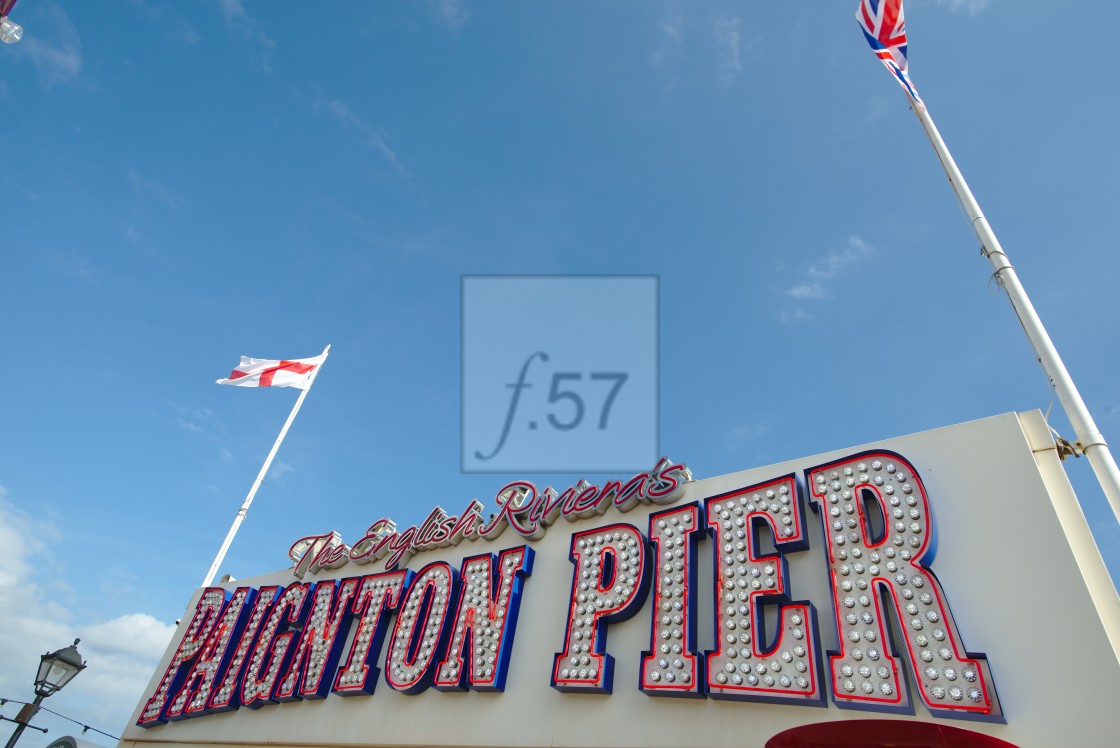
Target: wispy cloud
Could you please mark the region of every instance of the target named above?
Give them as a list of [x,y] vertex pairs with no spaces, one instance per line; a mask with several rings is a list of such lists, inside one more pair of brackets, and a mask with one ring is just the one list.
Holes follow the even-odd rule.
[[669,42],[675,45],[680,45],[682,42],[682,31],[683,19],[679,13],[662,19],[658,24],[661,31]]
[[781,310],[778,315],[778,319],[781,324],[787,326],[796,326],[805,323],[813,318],[803,307],[796,306]]
[[725,433],[724,438],[725,446],[730,449],[737,449],[742,447],[746,443],[757,440],[766,434],[768,430],[768,426],[761,424],[747,424],[734,426]]
[[297,471],[293,466],[280,460],[275,460],[270,467],[268,478],[269,481],[281,485],[285,483],[288,476],[293,474]]
[[25,54],[39,70],[47,86],[76,80],[81,72],[83,64],[80,35],[64,10],[54,2],[48,2],[45,9],[52,17],[52,23],[46,25],[52,38],[37,36],[26,37],[15,48],[18,54]]
[[267,70],[271,69],[271,54],[277,47],[277,43],[263,30],[262,25],[248,14],[240,0],[219,0],[219,5],[227,27],[232,31],[250,40],[257,46],[258,62],[263,69]]
[[809,265],[806,270],[809,277],[819,280],[829,280],[848,267],[871,256],[874,252],[874,248],[857,236],[851,236],[844,248],[830,251],[817,261]]
[[951,11],[963,11],[969,13],[969,15],[975,15],[989,5],[990,0],[937,0],[938,4],[947,6]]
[[787,290],[787,294],[798,301],[805,300],[826,298],[826,294],[823,286],[818,283],[802,283],[794,286]]
[[203,432],[202,427],[197,423],[184,418],[178,418],[175,420],[176,424],[188,431],[195,433],[199,433]]
[[82,58],[79,44],[66,43],[56,46],[32,38],[26,40],[22,48],[43,75],[47,85],[69,81],[77,78],[81,71],[82,65]]
[[134,223],[123,222],[118,224],[120,229],[127,239],[133,242],[137,242],[143,237],[143,233],[139,229]]
[[150,22],[162,28],[162,37],[167,40],[180,45],[190,46],[199,42],[201,37],[195,28],[186,18],[179,14],[177,4],[173,5],[155,0],[130,0],[131,5],[139,11]]
[[434,4],[436,16],[444,26],[456,32],[468,22],[471,14],[464,6],[463,0],[435,0]]
[[60,252],[49,252],[42,255],[44,260],[52,270],[66,276],[73,278],[90,285],[96,285],[102,280],[103,271],[85,258],[75,254]]
[[202,434],[216,438],[223,437],[227,434],[226,425],[211,408],[201,408],[172,402],[168,402],[169,407],[175,412],[174,423],[188,432]]
[[159,181],[144,176],[131,169],[127,174],[127,178],[138,196],[142,199],[153,197],[172,208],[179,208],[184,200],[181,195],[175,192]]
[[245,23],[249,21],[249,17],[240,0],[219,0],[219,6],[228,25],[233,26],[240,23]]
[[679,79],[679,70],[685,57],[684,34],[684,18],[679,12],[672,10],[667,12],[657,24],[653,45],[648,57],[649,65],[664,77],[662,93],[670,93],[676,86]]
[[193,25],[186,21],[181,19],[176,21],[170,29],[165,33],[165,37],[185,45],[194,45],[200,41],[201,37]]
[[813,318],[805,304],[831,297],[829,287],[834,280],[852,266],[864,261],[874,253],[874,248],[857,236],[851,236],[843,247],[829,251],[804,267],[803,276],[800,280],[785,290],[784,294],[794,301],[794,305],[780,311],[778,318],[781,323],[788,326],[795,326]]
[[740,19],[736,17],[732,19],[722,18],[716,19],[713,29],[713,36],[716,42],[718,74],[721,81],[725,84],[733,82],[743,69],[741,48]]
[[876,95],[868,101],[867,108],[864,117],[864,124],[870,124],[884,116],[892,108],[886,96],[880,95]]
[[380,153],[399,175],[406,178],[411,177],[411,173],[401,164],[396,153],[386,142],[383,136],[350,109],[345,103],[335,100],[318,100],[314,103],[316,108],[326,110],[346,126],[357,130],[368,144]]

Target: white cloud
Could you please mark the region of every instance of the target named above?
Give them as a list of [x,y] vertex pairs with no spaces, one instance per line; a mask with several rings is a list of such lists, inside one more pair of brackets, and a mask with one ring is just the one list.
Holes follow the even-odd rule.
[[[53,563],[51,549],[67,542],[51,523],[22,512],[8,499],[6,490],[0,487],[0,568],[0,654],[0,693],[12,698],[29,698],[40,655],[70,645],[76,637],[81,639],[78,649],[89,666],[48,704],[52,709],[100,730],[118,735],[132,713],[172,636],[174,628],[143,612],[126,613],[106,621],[98,621],[72,608],[66,595],[51,595],[52,591],[69,589],[57,565]],[[43,712],[35,723],[61,733],[81,730],[75,725]]]
[[47,83],[51,84],[77,78],[81,71],[82,63],[82,57],[78,46],[67,43],[57,46],[51,45],[32,38],[26,40],[23,49],[44,75]]
[[158,3],[151,0],[130,0],[130,4],[136,9],[151,23],[159,25],[163,27],[162,37],[177,44],[189,46],[199,42],[201,37],[193,25],[178,13],[175,6],[168,4]]
[[166,34],[167,37],[184,45],[192,45],[198,43],[202,38],[192,24],[184,20],[179,20],[174,24],[174,28]]
[[457,30],[461,28],[466,24],[470,17],[470,13],[464,6],[462,0],[435,0],[435,7],[436,15],[443,24],[450,29]]
[[827,280],[833,278],[847,267],[868,257],[874,253],[874,248],[869,245],[857,236],[853,236],[848,239],[847,246],[841,249],[831,250],[818,260],[808,266],[806,271],[809,277],[818,280]]
[[883,95],[878,95],[871,98],[868,102],[864,118],[864,123],[869,124],[879,119],[891,109],[892,104]]
[[246,11],[240,0],[219,0],[219,5],[228,28],[253,42],[257,45],[259,54],[258,63],[264,70],[269,70],[271,66],[271,54],[277,47],[277,43],[263,29],[258,21],[250,16]]
[[857,236],[851,236],[843,247],[829,251],[804,267],[803,278],[783,292],[799,304],[783,309],[778,315],[779,323],[789,326],[796,326],[813,318],[810,312],[805,308],[804,303],[830,298],[829,284],[849,268],[874,254],[874,248]]
[[325,109],[345,125],[359,131],[369,145],[379,152],[400,176],[408,178],[412,175],[400,162],[395,151],[388,145],[383,137],[367,123],[354,113],[345,103],[335,100],[318,100],[314,103],[317,109]]
[[178,414],[174,420],[177,425],[190,432],[204,434],[215,439],[223,438],[227,432],[226,425],[211,408],[201,408],[169,401],[168,406]]
[[[52,16],[50,24],[45,24],[46,29],[39,34],[25,37],[15,48],[18,54],[25,54],[39,70],[48,86],[56,83],[73,81],[80,75],[83,63],[80,35],[64,10],[54,2],[46,3],[47,12]],[[43,34],[48,33],[52,38],[49,42]]]
[[287,476],[295,473],[296,469],[291,465],[280,460],[275,460],[270,467],[268,478],[270,482],[281,485],[285,483]]
[[678,15],[671,18],[661,21],[659,25],[660,28],[667,38],[667,39],[675,44],[680,44],[682,40],[682,18]]
[[247,20],[248,16],[240,0],[219,0],[219,5],[227,24],[232,26],[236,23],[242,22]]
[[780,313],[778,317],[779,322],[786,326],[796,326],[812,319],[812,315],[807,312],[803,307],[793,307],[791,308],[783,309]]
[[975,15],[985,8],[989,4],[990,0],[937,0],[938,4],[948,6],[951,11],[965,11],[971,15]]
[[182,196],[175,192],[159,181],[143,176],[134,170],[130,170],[127,175],[129,181],[140,198],[153,197],[164,203],[169,207],[174,208],[180,207],[183,201]]
[[818,283],[802,283],[794,286],[787,291],[787,294],[796,300],[817,299],[825,298],[826,294],[824,287]]
[[103,274],[101,269],[85,258],[72,253],[58,252],[49,252],[42,253],[42,258],[52,270],[90,285],[95,285],[100,282]]
[[720,18],[715,21],[713,32],[717,47],[718,69],[720,80],[725,83],[730,83],[742,72],[743,68],[741,57],[741,36],[739,31],[740,23],[740,18],[729,19]]
[[766,434],[768,430],[767,425],[757,424],[741,425],[732,427],[725,435],[725,446],[730,449],[737,449],[742,447],[745,443],[757,440]]
[[679,77],[679,69],[685,56],[683,35],[684,27],[683,15],[672,9],[657,24],[658,32],[655,36],[655,41],[648,57],[649,64],[664,77],[662,92],[667,94],[675,88]]
[[202,427],[193,421],[189,421],[183,418],[177,418],[175,422],[178,425],[188,431],[195,433],[200,433],[203,431]]
[[135,242],[138,241],[142,238],[143,234],[135,224],[129,223],[122,223],[118,225],[128,240]]

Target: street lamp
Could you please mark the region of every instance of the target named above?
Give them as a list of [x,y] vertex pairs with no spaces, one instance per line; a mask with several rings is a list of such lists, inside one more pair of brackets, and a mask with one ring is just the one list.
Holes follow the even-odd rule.
[[17,0],[0,0],[0,41],[11,44],[17,42],[22,38],[23,30],[21,26],[8,19],[8,15]]
[[81,639],[75,639],[73,644],[65,648],[43,655],[34,684],[36,697],[33,703],[25,705],[14,720],[18,725],[4,748],[13,748],[30,721],[38,711],[42,701],[63,688],[86,666],[76,648]]

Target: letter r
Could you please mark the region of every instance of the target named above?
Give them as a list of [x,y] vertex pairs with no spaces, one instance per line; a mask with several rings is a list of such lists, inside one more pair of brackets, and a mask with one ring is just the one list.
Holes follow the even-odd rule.
[[821,515],[827,547],[829,576],[841,650],[829,655],[834,702],[842,708],[912,712],[902,664],[887,642],[890,635],[883,617],[887,609],[895,613],[905,648],[922,702],[936,716],[1004,721],[986,657],[965,651],[943,589],[930,568],[935,550],[934,525],[926,489],[910,463],[895,453],[876,451],[855,455],[805,471],[813,509]]

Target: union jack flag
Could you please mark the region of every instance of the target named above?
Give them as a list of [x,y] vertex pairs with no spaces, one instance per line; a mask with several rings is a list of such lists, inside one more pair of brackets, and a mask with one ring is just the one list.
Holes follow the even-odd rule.
[[904,21],[903,0],[861,0],[855,16],[868,42],[875,54],[915,101],[920,104],[922,101],[909,78],[907,71],[907,40]]

